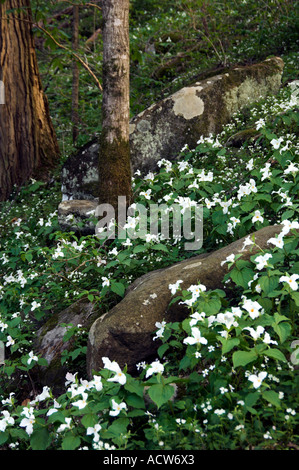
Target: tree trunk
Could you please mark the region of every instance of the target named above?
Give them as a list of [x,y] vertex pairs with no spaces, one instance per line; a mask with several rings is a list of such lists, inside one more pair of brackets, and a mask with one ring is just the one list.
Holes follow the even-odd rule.
[[[77,140],[79,132],[78,126],[79,120],[79,110],[78,112],[79,104],[79,68],[77,60],[73,60],[73,71],[72,94],[72,123],[73,127],[72,131],[73,137],[73,143],[75,144]],[[73,9],[73,22],[72,45],[73,52],[77,52],[79,47],[79,6],[74,4]]]
[[[51,121],[47,99],[43,92],[37,63],[31,26],[32,20],[29,0],[8,0],[0,5],[0,72],[5,88],[5,104],[0,106],[0,200],[6,200],[15,185],[19,187],[31,177],[42,179],[46,178],[51,170],[55,167],[59,159],[59,148]],[[6,10],[16,9],[21,8],[20,10],[7,15]]]
[[99,160],[99,202],[110,204],[114,207],[117,220],[117,212],[118,196],[125,196],[127,205],[131,203],[131,176],[129,134],[130,103],[129,96],[129,0],[103,0],[102,9],[104,22],[103,35],[103,89],[101,146]]

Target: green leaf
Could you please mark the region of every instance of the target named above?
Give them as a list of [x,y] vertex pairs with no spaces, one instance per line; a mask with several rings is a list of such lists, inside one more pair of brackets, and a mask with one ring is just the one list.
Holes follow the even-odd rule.
[[80,446],[81,441],[79,437],[78,436],[74,436],[69,434],[63,439],[62,444],[62,449],[65,450],[74,450]]
[[168,253],[169,250],[168,249],[165,245],[161,244],[156,244],[158,245],[153,245],[151,248],[154,250],[160,251],[164,251],[164,252]]
[[230,274],[231,278],[235,284],[240,286],[247,290],[248,286],[248,282],[252,280],[254,276],[254,271],[250,269],[246,268],[245,269],[239,270],[235,267],[231,272]]
[[58,421],[59,422],[63,424],[65,424],[65,416],[59,411],[57,411],[53,413],[48,417],[48,423],[53,423]]
[[129,406],[136,409],[144,409],[145,407],[145,405],[143,397],[141,397],[135,394],[132,394],[127,396],[126,402],[128,405]]
[[188,369],[188,368],[190,365],[190,359],[187,355],[185,356],[184,357],[180,362],[179,367],[180,371],[181,369],[184,370]]
[[278,286],[279,282],[279,278],[276,276],[269,276],[271,277],[266,276],[262,276],[259,280],[259,285],[260,285],[262,290],[267,294],[272,291]]
[[45,428],[41,428],[36,430],[32,433],[30,440],[30,443],[32,450],[44,450],[50,445],[51,441],[50,435],[47,429]]
[[279,361],[287,362],[287,361],[284,355],[281,351],[277,349],[272,348],[262,353],[268,357],[275,359]]
[[299,292],[292,292],[291,295],[292,299],[294,300],[296,305],[299,306]]
[[262,393],[262,397],[270,403],[279,408],[281,407],[281,404],[278,393],[274,391],[270,390],[267,390]]
[[148,391],[148,393],[151,399],[157,406],[159,409],[163,404],[167,403],[173,395],[175,391],[174,387],[170,385],[164,385],[160,383],[161,384],[156,384],[150,387]]
[[108,431],[107,435],[111,434],[111,437],[118,437],[122,434],[125,434],[127,431],[127,426],[129,425],[130,421],[128,418],[124,417],[122,418],[120,418],[116,419],[108,429],[107,431]]
[[32,261],[32,259],[33,257],[31,252],[26,252],[25,257],[28,262]]
[[164,344],[163,344],[159,347],[157,352],[158,352],[159,357],[161,357],[162,358],[165,354],[168,349],[169,349],[169,345],[166,343]]
[[6,432],[0,432],[0,445],[4,444],[8,439],[9,438],[9,434]]
[[125,385],[124,386],[125,389],[130,392],[136,394],[140,397],[143,397],[144,387],[139,381],[135,380],[132,378],[128,378],[128,379]]
[[238,338],[225,339],[225,338],[218,336],[217,335],[217,339],[219,339],[222,343],[222,353],[223,355],[227,353],[236,346],[239,345],[240,341]]
[[290,324],[286,322],[281,322],[278,324],[274,324],[273,327],[274,330],[278,335],[280,339],[281,343],[282,343],[287,339],[291,332],[292,328]]
[[90,413],[85,415],[84,415],[81,420],[81,422],[85,428],[92,427],[98,422],[96,415],[92,413]]
[[144,252],[146,248],[145,247],[144,245],[138,245],[134,247],[133,252],[135,254],[142,252]]
[[111,290],[118,295],[122,297],[124,297],[123,296],[125,292],[125,288],[123,284],[118,282],[112,282],[111,285]]
[[214,315],[218,313],[221,308],[221,300],[217,297],[207,297],[205,298],[199,298],[197,305],[197,309],[204,312],[208,315]]
[[233,364],[234,368],[241,366],[242,367],[253,361],[257,359],[258,356],[254,350],[249,350],[251,351],[236,351],[233,355]]
[[251,407],[255,405],[258,400],[260,396],[260,393],[258,392],[252,392],[254,393],[249,393],[245,398],[245,404],[247,407]]

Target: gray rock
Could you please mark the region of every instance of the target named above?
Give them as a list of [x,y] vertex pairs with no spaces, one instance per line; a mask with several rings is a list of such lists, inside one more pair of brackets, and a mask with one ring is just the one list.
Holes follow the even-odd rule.
[[[197,82],[191,86],[186,87],[150,107],[130,120],[130,143],[132,171],[140,170],[142,174],[157,170],[157,162],[163,158],[170,160],[174,160],[186,144],[191,148],[195,147],[200,137],[220,132],[223,126],[228,123],[234,113],[268,95],[277,93],[280,87],[284,63],[280,58],[276,57],[266,60],[262,63],[244,67],[236,67],[226,73]],[[63,200],[70,199],[92,199],[98,196],[98,156],[100,149],[98,142],[94,140],[68,159],[62,170],[62,188]]]
[[96,223],[92,220],[95,215],[96,209],[98,205],[98,199],[94,199],[92,200],[71,200],[63,201],[59,204],[58,209],[58,221],[61,229],[66,231],[70,231],[79,232],[83,235],[94,234],[95,232],[95,227]]
[[[102,356],[118,362],[121,367],[127,366],[130,373],[136,373],[136,364],[142,361],[148,361],[156,357],[157,348],[160,344],[159,340],[153,341],[153,334],[157,329],[154,323],[163,321],[170,322],[182,321],[187,316],[189,311],[186,306],[179,303],[174,303],[169,307],[172,296],[169,286],[179,280],[184,282],[179,286],[186,290],[190,285],[201,283],[208,289],[224,289],[223,278],[227,271],[227,263],[221,264],[229,255],[242,253],[242,259],[247,260],[259,250],[254,246],[247,246],[243,249],[245,237],[235,242],[210,254],[202,254],[175,264],[173,266],[148,273],[137,280],[131,285],[122,301],[110,311],[97,319],[90,328],[87,352],[87,372],[91,377],[93,370],[99,370],[102,366]],[[283,227],[277,225],[265,227],[255,233],[255,243],[264,250],[270,247],[266,242],[280,232]]]
[[67,368],[61,364],[61,359],[63,351],[72,349],[74,342],[72,338],[66,342],[62,340],[68,328],[62,324],[71,324],[75,326],[81,325],[88,330],[100,313],[98,308],[90,302],[79,300],[61,312],[53,316],[41,327],[37,330],[34,344],[34,348],[38,355],[46,359],[48,363],[48,366],[41,367],[39,373],[39,380],[42,385],[47,385],[51,384],[52,390],[57,390],[64,385]]

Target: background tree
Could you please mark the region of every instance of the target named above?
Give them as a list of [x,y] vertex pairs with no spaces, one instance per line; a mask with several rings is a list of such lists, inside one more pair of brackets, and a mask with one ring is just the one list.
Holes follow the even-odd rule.
[[[14,185],[20,186],[32,176],[43,180],[55,166],[59,160],[59,149],[54,129],[50,117],[47,99],[43,92],[35,53],[34,42],[31,25],[32,20],[29,0],[8,0],[0,4],[0,64],[1,76],[5,86],[5,105],[0,105],[0,200],[7,199]],[[6,10],[15,10],[7,15]]]
[[102,7],[104,24],[103,29],[103,74],[102,127],[99,163],[99,203],[108,203],[112,205],[117,213],[118,196],[125,196],[129,205],[131,197],[131,172],[130,159],[129,136],[130,103],[129,94],[129,72],[130,68],[129,53],[129,0],[103,0]]

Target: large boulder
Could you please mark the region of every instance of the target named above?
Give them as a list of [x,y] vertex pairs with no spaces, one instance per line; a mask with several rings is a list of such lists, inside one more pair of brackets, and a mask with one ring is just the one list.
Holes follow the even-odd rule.
[[71,351],[74,347],[74,339],[72,336],[68,341],[64,341],[64,337],[70,327],[75,327],[81,325],[82,328],[88,330],[100,313],[99,309],[92,303],[85,300],[79,300],[59,313],[54,315],[43,325],[36,331],[34,346],[35,351],[48,362],[48,365],[39,368],[39,375],[38,379],[41,384],[46,385],[51,384],[52,389],[56,392],[62,390],[65,379],[65,375],[68,370],[68,366],[60,364],[64,351]]
[[[155,357],[159,341],[153,341],[153,334],[157,330],[155,323],[164,321],[171,322],[181,321],[189,315],[187,307],[179,303],[174,303],[169,307],[172,295],[168,285],[182,279],[181,289],[186,289],[193,284],[201,283],[209,289],[224,288],[223,281],[224,276],[227,272],[227,263],[222,264],[230,254],[242,254],[242,259],[246,260],[259,250],[254,245],[244,246],[245,237],[235,242],[210,254],[202,254],[175,264],[173,266],[148,273],[137,280],[131,285],[122,301],[110,311],[97,319],[90,328],[87,352],[87,370],[91,377],[93,370],[99,370],[102,366],[102,356],[118,362],[121,367],[127,366],[129,372],[136,373],[136,364],[142,361],[149,361]],[[282,226],[277,225],[265,227],[255,233],[255,243],[262,249],[268,249],[267,241],[276,234],[280,233]]]
[[96,198],[92,200],[66,200],[61,202],[58,207],[58,219],[60,227],[62,231],[73,231],[76,233],[80,233],[80,235],[90,235],[95,233],[95,229],[97,221],[95,216],[98,203],[98,199]]
[[[281,84],[281,79],[284,65],[282,59],[274,57],[254,65],[234,68],[227,72],[195,83],[191,86],[186,87],[150,107],[131,119],[130,124],[130,143],[132,171],[140,170],[143,174],[157,169],[157,162],[163,158],[173,160],[178,156],[181,150],[186,144],[191,148],[195,147],[200,137],[219,132],[230,119],[234,113],[268,95],[277,93]],[[98,179],[98,158],[100,147],[97,140],[93,140],[68,159],[62,170],[62,188],[63,200],[72,199],[92,199],[97,197]]]

